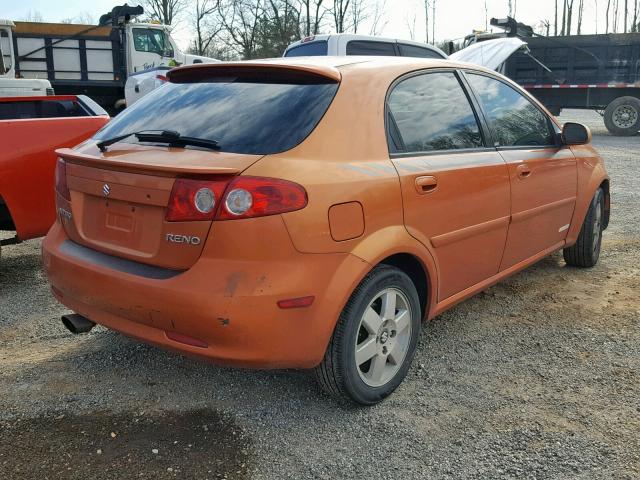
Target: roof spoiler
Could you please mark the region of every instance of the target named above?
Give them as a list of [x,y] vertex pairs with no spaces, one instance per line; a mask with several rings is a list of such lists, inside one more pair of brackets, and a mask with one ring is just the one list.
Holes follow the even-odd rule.
[[261,61],[245,61],[241,62],[226,62],[190,65],[176,68],[171,70],[167,73],[168,80],[173,83],[189,83],[218,77],[231,76],[242,76],[253,77],[266,74],[266,77],[276,81],[280,78],[301,81],[314,81],[323,80],[335,83],[341,81],[341,75],[338,69],[331,66],[303,63],[286,65]]

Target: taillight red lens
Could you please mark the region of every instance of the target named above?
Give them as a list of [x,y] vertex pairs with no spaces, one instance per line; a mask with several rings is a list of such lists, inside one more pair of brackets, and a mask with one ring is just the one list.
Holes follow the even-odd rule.
[[58,158],[56,165],[55,174],[55,187],[57,192],[64,198],[70,202],[70,193],[67,182],[66,169],[66,163],[62,158]]
[[307,194],[304,188],[296,183],[284,180],[262,177],[239,176],[234,178],[230,177],[222,177],[211,180],[180,178],[175,180],[167,209],[166,220],[171,222],[209,220],[228,220],[273,215],[303,209],[307,204]]
[[283,213],[303,209],[307,204],[307,194],[304,188],[296,183],[279,179],[260,177],[240,176],[232,180],[226,191],[225,200],[219,207],[216,219],[223,220],[258,217]]
[[214,180],[207,180],[180,178],[176,179],[173,186],[166,214],[166,220],[171,222],[186,221],[213,220],[214,216],[229,180],[229,176]]

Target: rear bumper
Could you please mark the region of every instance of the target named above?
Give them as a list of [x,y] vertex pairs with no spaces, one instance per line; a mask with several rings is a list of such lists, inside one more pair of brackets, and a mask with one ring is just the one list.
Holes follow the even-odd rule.
[[[162,276],[148,271],[131,272],[121,266],[92,261],[91,256],[79,255],[78,251],[96,252],[70,242],[59,223],[55,223],[43,243],[43,261],[54,294],[59,301],[74,311],[101,325],[146,342],[188,354],[204,357],[223,364],[263,368],[308,368],[317,365],[321,360],[340,312],[356,284],[369,268],[368,264],[351,254],[302,254],[294,250],[280,216],[260,218],[259,230],[276,232],[266,245],[243,226],[243,237],[225,234],[222,230],[238,229],[240,221],[224,222],[215,226],[216,234],[208,240],[201,258],[187,271]],[[279,309],[277,300],[313,295],[316,299],[309,308]],[[194,346],[168,338],[173,333],[192,338],[207,346]],[[216,244],[216,238],[237,238],[233,246]]]

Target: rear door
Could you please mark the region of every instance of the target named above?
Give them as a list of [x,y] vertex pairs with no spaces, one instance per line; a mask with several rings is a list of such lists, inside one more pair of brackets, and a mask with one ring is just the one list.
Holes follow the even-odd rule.
[[387,118],[388,140],[392,160],[400,176],[406,229],[429,249],[437,263],[439,280],[438,300],[441,301],[496,274],[501,260],[508,229],[510,197],[508,172],[504,161],[496,149],[487,147],[485,143],[486,132],[482,128],[476,110],[464,89],[458,74],[452,70],[433,70],[403,77],[391,87],[387,100]]
[[559,248],[566,237],[575,206],[577,186],[577,170],[575,158],[570,148],[559,144],[555,130],[549,117],[523,94],[499,79],[484,74],[467,72],[466,76],[481,104],[491,130],[495,144],[508,166],[511,188],[511,222],[504,256],[501,266],[503,270],[548,249]]

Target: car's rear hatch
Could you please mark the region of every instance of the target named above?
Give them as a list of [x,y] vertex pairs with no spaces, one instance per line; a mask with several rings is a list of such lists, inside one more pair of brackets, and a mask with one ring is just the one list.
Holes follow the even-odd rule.
[[70,239],[82,245],[116,256],[140,262],[173,269],[187,269],[200,257],[212,221],[170,222],[166,220],[167,206],[176,177],[216,179],[236,175],[262,157],[257,155],[197,151],[179,148],[164,148],[127,145],[102,154],[84,154],[68,149],[57,151],[66,164],[66,175],[71,201],[71,219],[63,219],[63,224]]
[[[89,141],[73,150],[65,149],[57,152],[63,160],[65,187],[57,185],[59,217],[70,239],[80,244],[105,253],[135,261],[177,270],[187,269],[196,262],[203,250],[215,213],[195,221],[192,216],[173,216],[176,209],[171,197],[176,179],[214,182],[238,175],[266,155],[287,151],[302,142],[317,125],[332,101],[338,86],[340,75],[336,69],[328,66],[243,63],[198,65],[174,69],[168,73],[170,82],[146,96],[119,115]],[[175,142],[165,138],[150,140],[141,132],[172,132],[182,138],[210,142],[204,145]],[[223,203],[223,189],[215,199],[217,207]],[[194,197],[190,197],[190,209],[195,206]]]

